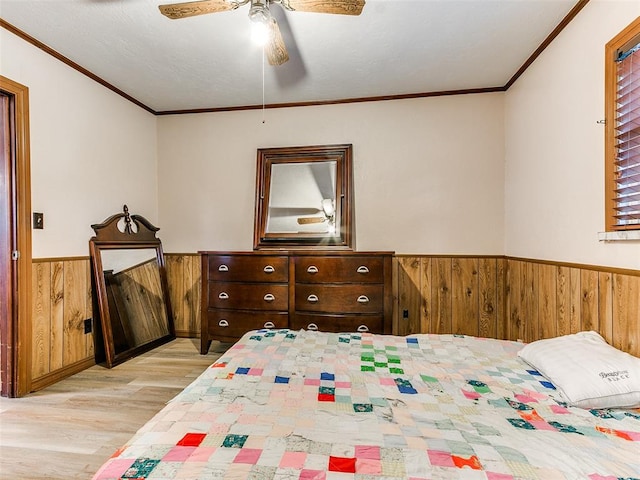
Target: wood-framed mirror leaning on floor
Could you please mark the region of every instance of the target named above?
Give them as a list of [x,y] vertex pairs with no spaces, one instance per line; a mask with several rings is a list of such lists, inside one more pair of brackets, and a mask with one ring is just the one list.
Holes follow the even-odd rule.
[[254,249],[336,249],[352,250],[354,243],[352,154],[352,144],[270,148],[258,148],[257,157],[255,216],[254,221]]
[[123,205],[123,213],[115,214],[99,224],[91,225],[96,235],[89,240],[94,304],[98,304],[94,311],[94,338],[97,363],[104,363],[110,368],[136,355],[150,350],[175,338],[175,330],[170,303],[162,245],[155,233],[160,230],[140,215],[130,215],[127,206]]

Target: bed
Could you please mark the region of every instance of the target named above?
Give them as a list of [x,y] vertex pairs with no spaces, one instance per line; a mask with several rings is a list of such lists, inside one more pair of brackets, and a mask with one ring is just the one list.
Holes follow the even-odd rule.
[[569,406],[552,383],[518,356],[522,343],[457,335],[413,335],[405,337],[385,335],[282,330],[250,331],[152,419],[95,474],[94,480],[133,479],[243,479],[312,480],[541,479],[576,479],[607,480],[640,478],[640,409],[592,409]]

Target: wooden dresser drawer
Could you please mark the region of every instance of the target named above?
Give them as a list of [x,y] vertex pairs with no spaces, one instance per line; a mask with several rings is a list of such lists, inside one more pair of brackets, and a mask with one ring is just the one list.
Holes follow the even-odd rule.
[[282,311],[288,310],[288,285],[284,284],[252,283],[214,282],[209,282],[208,287],[208,307],[212,308],[253,310]]
[[301,329],[310,330],[316,330],[330,332],[357,332],[384,333],[384,323],[382,315],[331,315],[309,314],[298,313],[290,321],[290,328],[297,330]]
[[240,337],[248,331],[266,328],[288,328],[288,316],[286,312],[278,313],[248,312],[244,312],[229,310],[208,310],[207,317],[208,333],[216,337]]
[[284,283],[288,282],[288,270],[289,260],[287,256],[272,256],[258,255],[254,256],[238,255],[218,255],[214,256],[209,256],[209,281],[239,282],[243,281],[252,282],[267,282]]
[[306,312],[347,313],[383,313],[384,288],[382,285],[333,285],[295,284],[295,310]]
[[381,256],[297,256],[294,260],[295,264],[295,279],[297,283],[384,283],[384,262]]

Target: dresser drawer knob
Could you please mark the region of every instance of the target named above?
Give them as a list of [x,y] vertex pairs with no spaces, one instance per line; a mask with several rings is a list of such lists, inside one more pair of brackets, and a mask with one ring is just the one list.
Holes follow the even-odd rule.
[[263,327],[267,329],[271,329],[276,327],[275,326],[273,322],[271,322],[269,321],[265,323]]
[[226,319],[222,319],[218,322],[218,326],[221,327],[228,327],[229,325],[228,321]]
[[307,327],[308,330],[313,331],[318,331],[318,326],[315,324],[314,323],[310,323]]
[[311,303],[317,303],[319,300],[318,296],[314,294],[312,294],[307,297],[307,301]]
[[275,272],[275,268],[274,267],[270,265],[266,265],[263,269],[264,272],[268,274],[274,273]]
[[220,292],[218,296],[219,299],[224,300],[225,300],[229,299],[229,295],[225,292]]
[[319,270],[318,269],[315,265],[310,265],[307,269],[307,273],[311,274],[315,274],[318,273]]
[[368,273],[370,272],[367,266],[362,265],[357,268],[357,273],[364,274]]
[[264,295],[263,299],[267,302],[271,302],[275,300],[275,296],[273,294],[269,293],[268,293]]
[[219,264],[218,271],[221,272],[227,272],[229,271],[229,267],[227,265],[223,264],[221,264],[220,266]]
[[369,331],[369,328],[365,325],[360,325],[357,329],[358,332],[363,333],[364,333]]
[[369,299],[366,295],[362,295],[357,298],[357,302],[361,304],[365,304],[369,303],[370,300]]

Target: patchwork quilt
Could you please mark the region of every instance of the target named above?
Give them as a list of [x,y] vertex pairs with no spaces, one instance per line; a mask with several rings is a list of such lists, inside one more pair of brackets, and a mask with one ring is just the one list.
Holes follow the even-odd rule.
[[522,343],[455,335],[412,335],[407,337],[283,330],[251,331],[169,403],[98,471],[93,480],[135,479],[316,480],[538,479],[543,480],[566,479],[608,480],[640,478],[640,410],[585,410],[566,406],[550,382],[516,356]]

